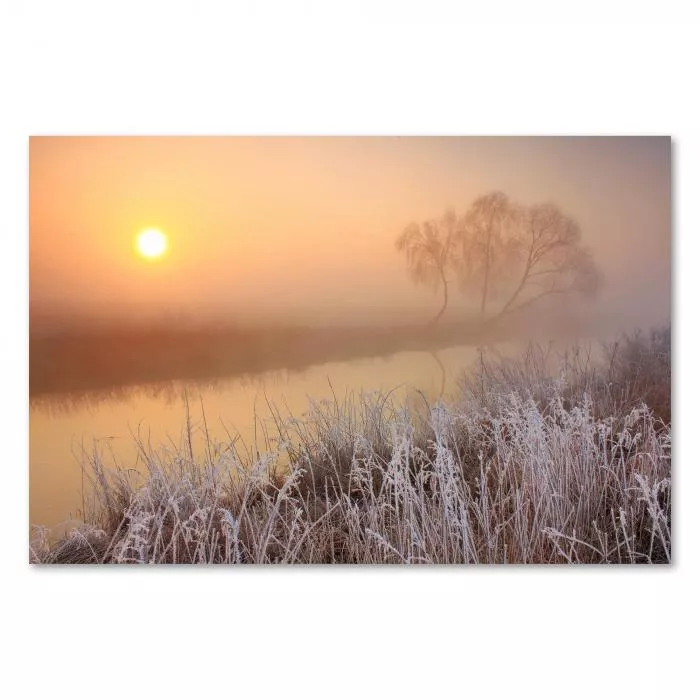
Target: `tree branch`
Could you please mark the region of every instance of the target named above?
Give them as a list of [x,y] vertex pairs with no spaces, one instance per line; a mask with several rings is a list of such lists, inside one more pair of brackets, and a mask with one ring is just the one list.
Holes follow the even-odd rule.
[[565,294],[573,290],[566,288],[555,288],[543,292],[527,300],[518,306],[508,309],[506,307],[498,314],[497,319],[505,315],[517,312],[535,302],[541,298],[546,296],[558,294]]

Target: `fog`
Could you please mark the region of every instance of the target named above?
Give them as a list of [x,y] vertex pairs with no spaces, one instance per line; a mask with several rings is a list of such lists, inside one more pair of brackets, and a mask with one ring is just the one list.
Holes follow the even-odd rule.
[[[391,324],[428,321],[440,305],[440,293],[413,283],[394,242],[408,223],[440,217],[449,206],[462,215],[478,196],[497,190],[523,205],[552,202],[580,225],[582,245],[589,247],[604,280],[594,301],[562,302],[563,313],[622,327],[645,326],[669,320],[671,302],[671,138],[664,137],[35,137],[30,140],[30,299],[32,332],[84,316],[106,320],[145,318],[229,323],[338,325]],[[134,236],[149,225],[161,229],[169,239],[169,251],[162,260],[147,261],[134,254]],[[478,298],[454,291],[445,320],[456,322],[478,309]]]
[[[464,373],[481,367],[481,397],[486,397],[484,364],[536,350],[548,372],[605,360],[611,377],[612,365],[598,343],[626,330],[667,322],[670,317],[671,143],[669,138],[224,138],[40,137],[30,139],[30,522],[60,524],[70,513],[85,512],[82,475],[75,462],[84,449],[105,450],[131,473],[146,469],[133,438],[143,434],[154,445],[178,445],[185,425],[192,459],[190,405],[202,414],[194,432],[205,439],[260,447],[280,414],[306,421],[310,401],[326,401],[338,410],[367,391],[418,409],[459,394]],[[152,231],[146,248],[136,243],[141,232],[157,227],[167,239],[167,251],[160,257],[162,237]]]

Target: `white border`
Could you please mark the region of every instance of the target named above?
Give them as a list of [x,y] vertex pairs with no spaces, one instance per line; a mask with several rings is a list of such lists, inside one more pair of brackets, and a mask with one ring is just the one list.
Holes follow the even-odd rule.
[[[567,3],[538,1],[481,3],[355,2],[344,7],[319,2],[269,3],[119,2],[29,2],[4,4],[0,17],[2,107],[0,207],[4,246],[1,258],[3,424],[6,442],[3,575],[2,648],[4,696],[136,698],[212,696],[212,691],[268,697],[442,697],[455,692],[490,697],[686,697],[693,680],[698,617],[695,496],[700,493],[693,436],[694,390],[698,390],[697,334],[698,186],[697,27],[680,2],[642,2],[590,2],[578,10]],[[675,139],[674,332],[674,399],[676,446],[674,453],[674,567],[643,571],[612,569],[397,569],[133,570],[30,569],[27,564],[27,136],[52,133],[225,134],[482,134],[671,133]]]

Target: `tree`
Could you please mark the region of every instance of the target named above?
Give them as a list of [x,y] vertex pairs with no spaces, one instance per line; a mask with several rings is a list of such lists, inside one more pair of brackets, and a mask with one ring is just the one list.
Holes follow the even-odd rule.
[[565,215],[554,204],[540,204],[521,210],[516,236],[512,239],[519,267],[517,282],[497,316],[513,313],[533,304],[546,296],[576,293],[590,297],[596,294],[602,281],[602,277],[589,250],[581,245],[581,229],[575,221]]
[[457,237],[457,220],[453,210],[448,210],[441,219],[429,220],[420,225],[416,223],[409,224],[396,241],[396,246],[399,251],[405,254],[408,266],[409,275],[416,284],[424,285],[436,291],[442,286],[443,296],[443,304],[435,317],[431,320],[431,324],[437,323],[445,311],[448,303],[448,271],[454,262],[454,248]]
[[497,311],[490,313],[490,321],[518,312],[549,296],[572,294],[594,296],[601,283],[601,275],[589,250],[582,245],[580,226],[552,203],[523,206],[514,202],[501,192],[492,192],[476,199],[463,217],[457,219],[451,209],[440,219],[409,225],[396,242],[397,248],[406,254],[410,275],[416,283],[443,290],[443,305],[431,323],[436,323],[442,316],[448,304],[448,275],[454,272],[463,293],[476,295],[484,321],[490,304],[498,302]]
[[498,298],[502,285],[506,284],[515,259],[516,249],[513,236],[513,226],[517,218],[517,207],[511,203],[507,196],[500,192],[493,192],[476,199],[461,221],[459,228],[458,254],[455,260],[460,286],[463,292],[479,294],[481,316],[485,317],[487,302],[492,299]]

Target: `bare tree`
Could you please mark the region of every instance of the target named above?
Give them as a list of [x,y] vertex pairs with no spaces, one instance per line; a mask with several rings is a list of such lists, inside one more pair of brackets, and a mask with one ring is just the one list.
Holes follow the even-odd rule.
[[517,284],[507,298],[498,315],[510,314],[529,306],[546,296],[576,293],[591,297],[598,291],[602,278],[589,250],[581,245],[581,229],[575,221],[565,215],[554,204],[542,204],[523,209],[520,215],[517,238],[513,238],[519,263],[520,274]]
[[[448,303],[448,278],[452,272],[459,281],[461,291],[477,296],[482,318],[493,320],[529,307],[546,297],[576,293],[591,296],[597,292],[602,278],[589,250],[582,245],[580,226],[552,203],[523,206],[514,202],[501,192],[492,192],[476,199],[464,216],[458,220],[451,209],[442,218],[408,225],[396,242],[398,250],[405,253],[411,279],[436,291],[442,286],[443,304],[431,323],[437,323],[444,313]],[[487,314],[490,305],[496,304],[496,310]]]
[[431,324],[437,323],[444,313],[448,303],[448,272],[454,262],[454,251],[458,224],[454,211],[448,210],[441,219],[426,221],[422,224],[413,223],[407,226],[396,242],[396,247],[400,252],[405,253],[410,277],[417,284],[424,285],[435,291],[442,287],[443,303],[436,316],[431,320]]
[[454,258],[462,292],[480,294],[480,310],[483,318],[486,314],[487,301],[499,297],[500,288],[507,280],[508,274],[512,269],[515,247],[513,243],[513,224],[517,217],[517,207],[511,203],[506,195],[500,192],[493,192],[476,199],[459,224],[459,254]]
[[492,193],[476,200],[465,216],[460,227],[461,254],[457,263],[462,289],[467,292],[480,289],[482,318],[486,313],[487,300],[497,300],[502,304],[492,319],[522,310],[547,296],[575,293],[595,295],[601,281],[601,276],[589,251],[581,245],[581,231],[577,223],[565,215],[553,204],[542,204],[526,207],[513,203],[501,193]]

